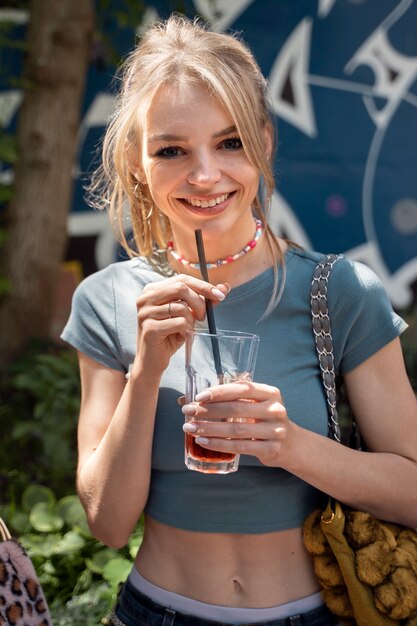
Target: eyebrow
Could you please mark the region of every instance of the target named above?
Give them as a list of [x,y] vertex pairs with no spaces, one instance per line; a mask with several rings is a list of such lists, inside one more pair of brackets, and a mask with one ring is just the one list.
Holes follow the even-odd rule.
[[[155,134],[150,136],[148,140],[148,144],[160,141],[165,141],[169,142],[176,141],[181,141],[179,142],[187,141],[187,137],[179,135],[169,134],[171,133],[163,133],[159,134]],[[229,134],[237,131],[235,124],[228,127],[217,132],[212,135],[213,138],[218,138]]]

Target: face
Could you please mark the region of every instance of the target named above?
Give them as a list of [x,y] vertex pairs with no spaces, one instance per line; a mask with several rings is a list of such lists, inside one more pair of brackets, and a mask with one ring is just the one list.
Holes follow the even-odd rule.
[[149,188],[154,204],[169,218],[173,231],[176,248],[189,259],[196,260],[194,229],[202,228],[208,260],[229,253],[243,245],[253,236],[254,229],[251,206],[257,192],[259,183],[259,172],[248,160],[231,116],[215,98],[211,97],[204,86],[184,82],[180,86],[168,85],[163,87],[154,98],[147,117],[142,144],[141,167],[138,175]]

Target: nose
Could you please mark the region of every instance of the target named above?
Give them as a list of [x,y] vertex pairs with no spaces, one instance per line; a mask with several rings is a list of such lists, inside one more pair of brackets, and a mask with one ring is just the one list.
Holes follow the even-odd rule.
[[194,157],[191,168],[188,174],[187,179],[190,184],[202,186],[209,186],[219,181],[221,177],[221,171],[215,155],[209,153],[205,151],[201,151]]

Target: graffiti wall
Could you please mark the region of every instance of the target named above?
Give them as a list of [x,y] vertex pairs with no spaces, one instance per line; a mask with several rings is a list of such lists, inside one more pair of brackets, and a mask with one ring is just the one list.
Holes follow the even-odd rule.
[[[276,232],[291,238],[307,248],[344,253],[371,266],[384,282],[394,306],[401,309],[410,306],[415,298],[417,279],[417,0],[215,0],[196,0],[180,3],[189,15],[201,14],[207,17],[217,31],[239,31],[253,50],[269,83],[270,106],[278,128],[278,149],[276,161],[276,188],[272,204],[271,223]],[[68,258],[82,258],[85,274],[112,261],[118,254],[106,215],[89,210],[83,199],[83,181],[94,159],[94,151],[114,102],[110,79],[114,70],[98,46],[90,70],[82,120],[79,132],[79,148],[74,180],[74,202],[68,225],[70,240]],[[0,94],[0,108],[3,125],[12,124],[20,101],[19,91],[4,89]],[[134,45],[134,29],[118,29],[109,17],[107,27],[123,55]],[[147,2],[146,22],[165,16],[178,7],[170,0],[155,0]]]

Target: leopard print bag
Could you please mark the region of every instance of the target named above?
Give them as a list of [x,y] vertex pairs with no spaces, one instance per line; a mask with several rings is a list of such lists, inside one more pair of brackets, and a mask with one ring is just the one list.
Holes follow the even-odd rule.
[[0,535],[2,539],[0,543],[0,626],[53,626],[46,600],[31,560],[19,542],[12,538],[4,521],[0,517]]

